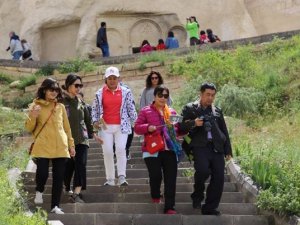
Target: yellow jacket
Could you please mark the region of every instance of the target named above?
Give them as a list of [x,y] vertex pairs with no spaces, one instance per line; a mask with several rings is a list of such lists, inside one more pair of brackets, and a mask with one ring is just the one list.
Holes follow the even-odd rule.
[[54,111],[47,123],[36,139],[31,155],[34,157],[51,158],[70,158],[69,151],[69,147],[74,147],[74,141],[72,137],[71,131],[67,115],[66,110],[64,105],[60,103],[51,102],[41,99],[35,99],[30,106],[31,109],[35,105],[40,105],[41,109],[39,116],[37,118],[31,117],[28,118],[25,123],[25,128],[35,137],[41,129],[43,125],[49,117],[51,112],[54,107],[54,104],[57,104]]

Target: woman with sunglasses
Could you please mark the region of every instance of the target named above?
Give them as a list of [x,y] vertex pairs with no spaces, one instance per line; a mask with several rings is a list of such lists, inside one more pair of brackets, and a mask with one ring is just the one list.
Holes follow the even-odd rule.
[[37,159],[36,162],[37,167],[36,174],[36,195],[34,200],[35,204],[43,204],[43,194],[48,177],[49,171],[49,161],[52,160],[52,174],[53,178],[52,187],[51,212],[58,214],[65,214],[59,206],[63,184],[66,158],[75,157],[74,141],[72,137],[71,131],[66,111],[64,105],[60,102],[62,99],[61,90],[57,81],[51,78],[47,78],[42,83],[37,92],[37,97],[29,107],[28,117],[25,124],[26,129],[33,134],[35,139],[31,154],[31,156]]
[[170,116],[176,114],[175,110],[168,107],[167,102],[169,95],[169,89],[163,85],[159,85],[154,90],[154,100],[152,104],[143,108],[139,113],[134,129],[137,134],[145,136],[144,140],[147,140],[147,134],[160,135],[163,142],[162,148],[155,152],[149,151],[147,141],[144,141],[142,147],[143,157],[148,170],[150,181],[150,186],[152,201],[154,203],[161,203],[161,195],[160,190],[162,179],[164,180],[164,197],[165,201],[164,212],[166,214],[176,214],[175,207],[176,180],[177,174],[177,164],[178,160],[182,155],[182,151],[179,143],[176,138],[175,127],[170,120]]
[[[162,77],[160,73],[155,71],[151,71],[149,75],[147,76],[146,81],[146,87],[143,91],[141,95],[140,104],[140,109],[141,109],[146,106],[150,105],[153,101],[154,97],[153,93],[155,88],[159,85],[162,85],[164,82]],[[170,106],[172,102],[171,98],[168,98],[167,103]]]
[[[74,138],[76,154],[75,158],[68,159],[66,164],[66,168],[64,181],[65,187],[65,191],[69,193],[73,202],[84,203],[81,197],[81,190],[86,190],[86,174],[87,154],[89,146],[88,138],[93,138],[93,129],[90,114],[85,104],[78,96],[83,86],[81,77],[75,74],[69,74],[66,79],[65,84],[61,87],[65,90],[63,98],[63,103],[65,106],[70,124],[73,138]],[[73,176],[74,170],[75,172],[73,182],[73,186],[74,194],[71,188],[71,181]]]

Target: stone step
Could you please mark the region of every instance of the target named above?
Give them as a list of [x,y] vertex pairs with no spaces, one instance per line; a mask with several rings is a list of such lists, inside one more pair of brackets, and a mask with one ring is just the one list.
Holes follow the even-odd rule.
[[[104,165],[104,161],[103,158],[95,158],[97,159],[92,159],[88,160],[87,165],[91,166],[98,165]],[[144,159],[141,158],[143,157],[136,157],[138,158],[133,158],[129,160],[128,161],[129,164],[145,164]],[[180,162],[188,162],[188,160],[189,159],[185,158]],[[191,163],[189,167],[193,167],[193,163],[192,165]]]
[[[126,177],[129,178],[147,178],[148,176],[148,170],[146,169],[138,169],[132,168],[134,169],[127,169],[126,172]],[[95,169],[97,170],[87,170],[87,176],[90,177],[105,177],[105,170],[99,170]],[[187,169],[190,169],[188,168],[178,168],[177,176],[180,177],[184,177],[187,172]],[[49,171],[49,177],[53,176],[52,175],[52,171],[50,169]],[[31,173],[29,175],[30,177],[34,176],[36,176]],[[116,172],[117,174],[117,171]]]
[[[139,149],[139,151],[142,144],[141,142],[137,141],[133,141],[131,146],[130,149],[131,150],[135,149]],[[88,149],[97,149],[101,148],[101,144],[100,144],[96,142],[89,142],[89,146],[90,148]]]
[[[144,203],[127,203],[117,202],[115,203],[75,203],[69,203],[59,205],[63,209],[65,213],[108,213],[126,213],[130,214],[134,213],[153,214],[163,214],[164,204]],[[237,215],[257,215],[257,209],[255,205],[251,203],[220,203],[219,208],[222,214]],[[186,215],[197,215],[201,214],[201,210],[198,209],[196,210],[192,208],[192,202],[186,203],[176,203],[175,207],[178,213]],[[50,211],[49,204],[45,209]]]
[[84,213],[86,214],[78,213],[80,214],[69,213],[62,215],[52,214],[52,213],[48,215],[48,219],[55,220],[61,220],[64,225],[268,225],[269,216],[243,215],[220,215],[222,216],[185,215],[179,214],[175,215],[153,214],[135,214],[113,213]]
[[[122,193],[120,194],[129,193],[139,193],[144,192],[148,193],[150,192],[150,188],[149,184],[131,184],[129,179],[129,185],[124,187],[114,186],[113,187],[109,186],[104,186],[103,184],[99,185],[92,185],[88,184],[86,189],[87,190],[83,192],[87,194],[100,193]],[[193,185],[192,183],[188,184],[178,183],[176,186],[176,191],[179,192],[186,192],[191,193],[193,190]],[[237,184],[225,182],[227,183],[224,183],[224,191],[229,192],[236,192],[237,190],[236,185]],[[35,193],[35,184],[31,184],[31,185],[27,184],[24,189],[30,193]],[[51,185],[46,185],[45,188],[44,193],[46,194],[50,194],[51,192]],[[161,189],[163,192],[163,189],[164,185],[163,184]],[[207,186],[209,184],[206,184],[206,188]]]
[[[127,169],[145,169],[147,168],[145,163],[137,164],[132,164],[129,159],[127,162]],[[87,167],[86,165],[87,170],[104,170],[105,168],[105,166],[103,165],[89,165],[87,162]],[[193,168],[192,164],[191,164],[188,162],[180,162],[178,165],[179,168]],[[53,170],[51,168],[50,166],[49,171]]]
[[[87,177],[87,184],[90,185],[103,185],[106,180],[106,178],[104,177]],[[137,184],[149,184],[149,178],[128,178],[126,179],[130,185]],[[28,185],[34,185],[35,183],[35,175],[36,174],[32,173],[34,176],[24,178],[23,182],[25,186]],[[177,177],[177,184],[186,183],[193,183],[193,178],[187,177]],[[52,177],[50,176],[47,181],[46,185],[51,185],[52,183]]]
[[[87,184],[90,185],[103,185],[106,180],[106,178],[104,177],[87,177]],[[149,184],[149,178],[133,178],[127,177],[126,180],[127,180],[129,184]],[[35,173],[27,173],[27,174],[23,181],[24,185],[31,185],[35,184]],[[193,183],[193,177],[177,177],[177,184],[182,183]],[[47,184],[52,184],[52,176],[49,176],[48,181],[47,179]],[[229,183],[230,177],[229,175],[225,175],[225,181]]]
[[[97,159],[103,159],[103,154],[101,149],[99,150],[99,148],[97,152],[96,150],[94,151],[88,151],[88,160]],[[142,153],[139,149],[139,151],[130,152],[131,158],[140,158],[142,157]]]
[[[125,193],[127,192],[121,193],[122,192],[116,193],[109,193],[111,192],[103,193],[83,193],[83,200],[87,203],[118,203],[116,202],[125,203],[151,203],[150,191],[147,192],[137,193]],[[243,194],[239,192],[224,192],[222,196],[221,203],[243,203]],[[182,192],[176,191],[176,203],[191,203],[191,192]],[[50,203],[51,199],[50,188],[47,194],[47,191],[43,196],[45,204]],[[66,194],[64,194],[61,199],[61,203],[73,203],[70,197]],[[35,195],[29,195],[29,201],[33,203],[33,198],[34,200]]]

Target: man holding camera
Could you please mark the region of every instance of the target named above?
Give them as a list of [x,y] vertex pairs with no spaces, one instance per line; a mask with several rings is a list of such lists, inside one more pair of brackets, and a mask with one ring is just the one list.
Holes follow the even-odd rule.
[[[213,105],[216,93],[216,88],[214,84],[210,83],[203,83],[200,88],[200,101],[189,103],[182,110],[183,121],[180,125],[180,129],[185,132],[187,132],[190,139],[189,146],[192,151],[195,171],[194,178],[194,191],[191,196],[194,209],[201,208],[203,216],[204,215],[219,215],[221,214],[217,209],[219,205],[222,194],[224,183],[224,177],[225,159],[230,160],[232,156],[232,150],[228,132],[223,115],[221,110]],[[207,188],[205,202],[201,207],[201,203],[204,198],[205,182],[210,175],[210,182]]]

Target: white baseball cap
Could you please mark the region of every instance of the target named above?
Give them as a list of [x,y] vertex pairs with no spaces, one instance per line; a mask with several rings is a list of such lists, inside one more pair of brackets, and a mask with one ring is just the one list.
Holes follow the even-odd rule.
[[109,78],[108,77],[113,75],[117,77],[118,77],[120,76],[119,71],[120,70],[116,67],[111,67],[113,66],[109,67],[108,67],[105,72],[105,78]]

